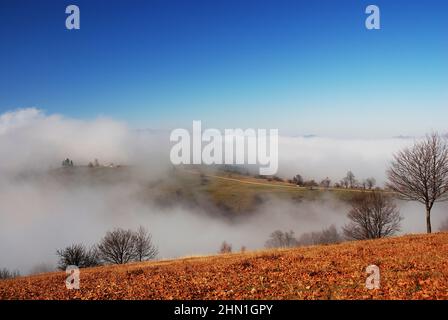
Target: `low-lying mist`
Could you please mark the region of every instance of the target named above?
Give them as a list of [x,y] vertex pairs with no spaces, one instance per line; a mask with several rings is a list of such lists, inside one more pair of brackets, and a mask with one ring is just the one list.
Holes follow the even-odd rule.
[[[291,201],[270,197],[259,206],[256,212],[230,219],[212,213],[200,203],[188,206],[174,202],[169,206],[159,206],[152,195],[151,183],[167,179],[172,166],[169,161],[169,139],[166,133],[132,130],[125,124],[106,118],[89,121],[74,120],[55,115],[48,116],[36,109],[25,109],[0,115],[0,267],[20,270],[24,275],[42,265],[56,266],[56,250],[74,243],[95,244],[109,230],[118,227],[134,229],[140,225],[147,227],[160,251],[159,259],[189,255],[215,253],[224,240],[232,244],[235,251],[242,246],[251,249],[261,249],[273,230],[293,230],[297,236],[304,232],[318,231],[333,224],[339,228],[346,223],[348,204],[328,196],[320,201]],[[300,138],[280,137],[279,174],[286,178],[298,173],[317,180],[327,177],[336,180],[342,178],[347,170],[351,170],[361,178],[374,176],[381,184],[384,180],[384,172],[393,152],[412,141],[404,139],[366,140],[339,140],[324,138]],[[72,172],[61,169],[61,161],[68,157],[77,165],[85,165],[97,158],[103,164],[124,165],[128,168],[123,175],[116,173],[124,168],[105,168],[114,172],[112,179],[108,176],[92,179],[86,166]],[[423,207],[414,203],[399,203],[403,217],[402,233],[425,232]],[[435,230],[446,213],[447,206],[437,206],[433,213]]]

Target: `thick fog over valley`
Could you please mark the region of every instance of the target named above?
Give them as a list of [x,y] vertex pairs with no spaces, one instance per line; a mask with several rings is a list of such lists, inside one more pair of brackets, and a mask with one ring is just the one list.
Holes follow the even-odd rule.
[[[170,181],[173,167],[169,159],[170,142],[166,132],[132,129],[125,123],[106,118],[88,121],[47,114],[37,109],[30,108],[5,113],[0,116],[0,266],[18,270],[25,275],[40,265],[56,266],[56,250],[73,243],[95,244],[107,231],[116,227],[135,228],[142,225],[149,229],[159,250],[159,258],[169,258],[190,255],[216,253],[223,240],[231,242],[236,250],[243,246],[250,250],[262,248],[270,233],[275,230],[293,230],[297,236],[305,232],[318,231],[331,225],[341,228],[347,221],[348,204],[329,195],[318,201],[292,201],[272,196],[263,199],[256,211],[229,219],[215,212],[221,210],[205,199],[187,204],[172,199],[168,205],[159,205],[157,185],[164,181]],[[308,179],[320,180],[327,177],[337,182],[351,169],[360,180],[373,176],[381,187],[385,181],[385,171],[393,153],[415,140],[401,138],[379,139],[335,139],[324,137],[282,137],[280,128],[278,176],[288,179],[299,173]],[[404,220],[401,233],[425,232],[423,207],[415,203],[398,202]],[[446,205],[436,205],[433,212],[433,221],[436,229],[447,209]],[[105,168],[100,173],[92,174],[87,165],[96,160]],[[76,164],[73,171],[61,169],[61,162],[68,157]]]

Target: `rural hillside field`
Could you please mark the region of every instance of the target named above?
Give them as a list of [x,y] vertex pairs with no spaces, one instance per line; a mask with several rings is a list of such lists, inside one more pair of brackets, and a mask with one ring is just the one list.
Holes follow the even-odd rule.
[[[448,232],[428,235],[409,235],[401,237],[377,240],[350,242],[337,245],[307,247],[290,249],[228,254],[203,257],[193,257],[174,260],[138,263],[121,266],[108,266],[81,270],[80,290],[66,290],[65,283],[66,274],[62,272],[51,273],[0,281],[0,299],[448,299]],[[380,289],[368,290],[365,285],[367,277],[366,267],[373,264],[379,267],[381,276]]]

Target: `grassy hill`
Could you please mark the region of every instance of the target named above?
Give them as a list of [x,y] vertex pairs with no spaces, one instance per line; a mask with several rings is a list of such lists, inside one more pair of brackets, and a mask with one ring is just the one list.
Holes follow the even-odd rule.
[[[337,245],[320,246],[230,254],[202,257],[194,257],[165,261],[148,262],[117,266],[109,266],[85,269],[81,270],[81,290],[67,290],[64,283],[66,276],[64,272],[58,272],[0,281],[0,299],[448,299],[448,232],[429,235],[413,235],[377,240],[350,242]],[[365,271],[366,267],[372,264],[378,265],[381,273],[380,289],[368,290],[365,286],[367,275]]]
[[90,168],[86,166],[76,166],[67,168],[58,168],[50,172],[50,178],[64,187],[81,186],[106,187],[116,185],[134,184],[139,186],[137,195],[140,200],[153,202],[161,206],[183,205],[195,207],[199,207],[212,214],[220,214],[228,217],[255,212],[259,206],[270,199],[276,198],[296,202],[300,202],[304,200],[317,201],[324,201],[329,198],[344,201],[350,201],[357,195],[364,191],[358,189],[314,188],[301,187],[287,182],[251,176],[237,171],[227,171],[220,168],[211,169],[204,166],[190,166],[174,169],[162,178],[156,179],[141,175],[138,168],[126,166],[114,167],[98,167]]
[[172,172],[169,178],[151,186],[148,191],[153,194],[157,194],[157,200],[161,203],[172,204],[174,199],[176,203],[191,203],[204,205],[204,200],[229,215],[241,214],[253,212],[265,201],[269,198],[276,198],[298,202],[305,200],[322,201],[329,197],[343,201],[350,201],[363,190],[356,189],[316,188],[299,187],[287,182],[260,178],[235,172],[228,172],[221,170],[211,170],[204,167],[195,167],[187,169],[178,169]]

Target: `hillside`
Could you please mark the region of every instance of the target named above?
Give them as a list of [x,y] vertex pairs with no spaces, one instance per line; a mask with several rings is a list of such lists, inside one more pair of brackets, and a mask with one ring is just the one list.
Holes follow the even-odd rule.
[[361,192],[368,192],[368,190],[352,189],[324,188],[315,187],[313,188],[301,187],[287,182],[261,178],[243,174],[238,172],[230,172],[222,170],[213,170],[197,166],[189,169],[179,169],[172,172],[169,178],[152,184],[142,196],[153,195],[158,203],[162,205],[170,205],[174,203],[194,204],[204,208],[213,213],[220,213],[230,217],[241,214],[246,214],[256,211],[262,204],[270,199],[278,199],[290,201],[291,203],[300,202],[304,200],[317,201],[325,201],[330,198],[348,202]]
[[[429,235],[413,235],[379,240],[350,242],[337,245],[321,246],[220,255],[204,257],[195,257],[166,261],[147,262],[120,266],[108,266],[81,270],[81,290],[66,290],[64,281],[66,276],[63,272],[53,273],[0,281],[0,299],[448,299],[448,232]],[[372,264],[379,266],[381,273],[381,289],[369,290],[365,288],[366,275],[365,268]]]
[[41,177],[41,181],[49,180],[65,188],[88,187],[104,188],[115,186],[122,186],[129,189],[129,185],[135,186],[136,194],[139,200],[163,207],[169,207],[175,205],[191,206],[195,208],[200,207],[212,215],[230,218],[254,212],[264,203],[272,199],[286,200],[290,203],[297,203],[304,200],[315,201],[325,201],[331,198],[343,201],[349,201],[362,192],[368,192],[369,190],[312,187],[314,188],[302,187],[283,181],[253,176],[236,171],[229,171],[218,168],[211,169],[204,166],[188,166],[184,168],[174,169],[159,179],[141,172],[140,168],[131,166],[109,167],[98,167],[76,166],[68,168],[59,168],[51,171],[49,177]]

